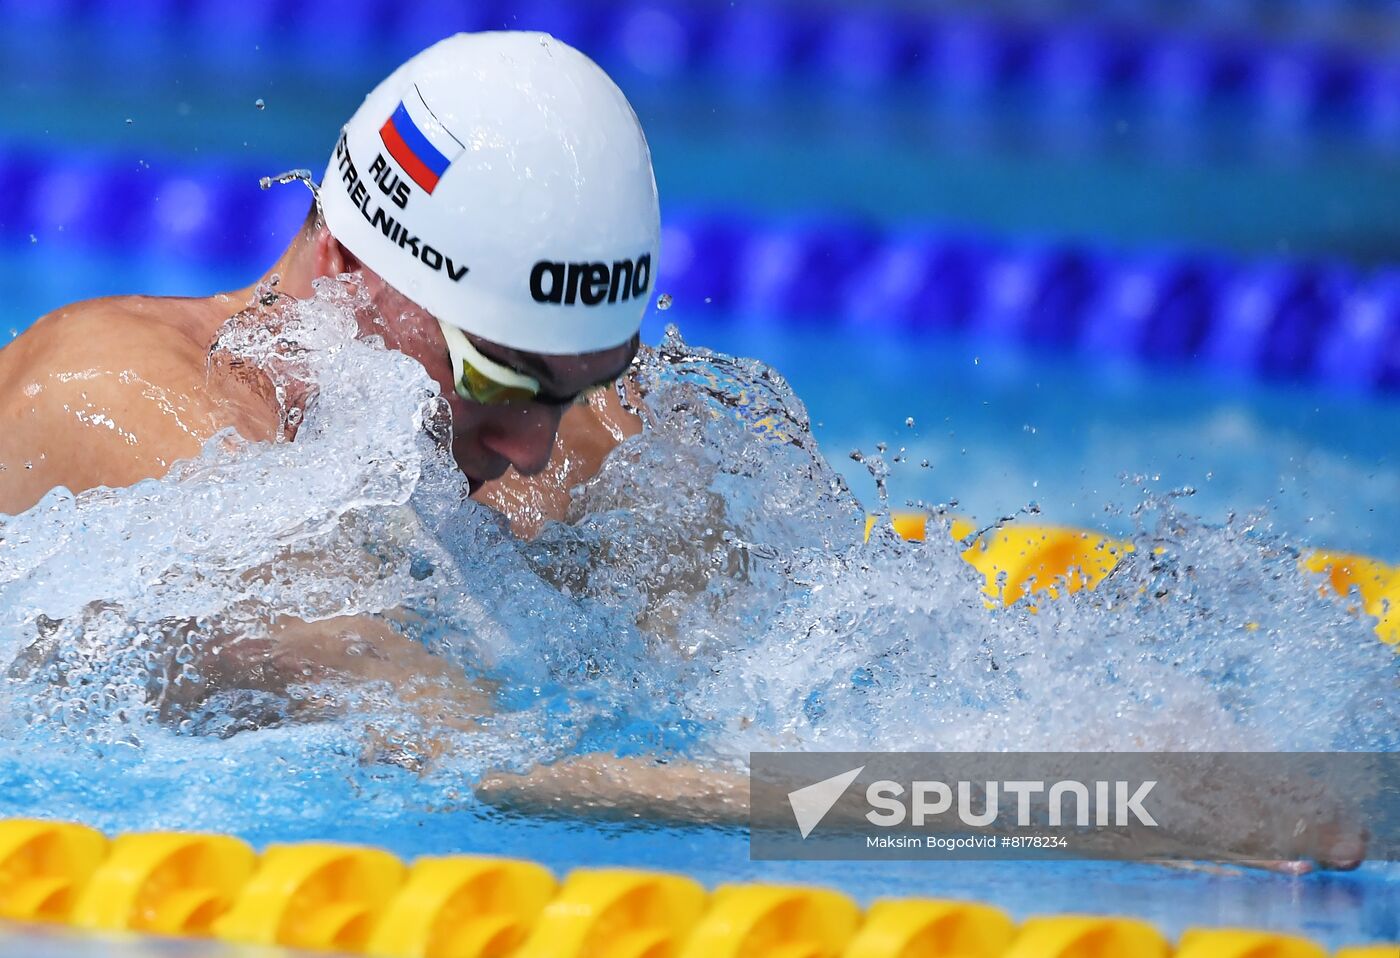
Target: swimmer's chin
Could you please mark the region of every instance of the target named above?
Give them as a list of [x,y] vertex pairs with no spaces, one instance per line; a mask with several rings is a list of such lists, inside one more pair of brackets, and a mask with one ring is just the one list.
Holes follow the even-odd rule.
[[474,475],[470,473],[464,473],[468,483],[469,489],[469,496],[475,498],[480,491],[489,484],[499,479],[505,474],[505,469],[497,473],[485,476]]

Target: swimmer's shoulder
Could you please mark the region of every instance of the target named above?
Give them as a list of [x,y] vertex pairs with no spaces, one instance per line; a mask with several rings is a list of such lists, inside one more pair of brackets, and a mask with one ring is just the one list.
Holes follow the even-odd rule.
[[191,393],[204,377],[205,352],[194,329],[198,324],[192,301],[135,296],[120,296],[84,301],[67,306],[41,317],[26,332],[0,352],[0,398],[11,400],[19,393],[33,400],[45,395],[64,400],[83,394],[105,398],[128,391],[142,382]]
[[58,484],[76,492],[99,485],[120,486],[163,475],[175,461],[197,455],[204,441],[223,428],[242,426],[207,385],[207,334],[214,320],[207,301],[125,296],[80,302],[48,314],[0,352],[0,494],[0,513],[20,511]]
[[191,301],[141,296],[112,296],[73,303],[40,317],[18,338],[0,352],[0,386],[8,385],[8,380],[36,370],[65,369],[69,372],[111,360],[130,360],[163,363],[183,353],[187,359],[195,340],[182,331],[182,320],[192,314]]

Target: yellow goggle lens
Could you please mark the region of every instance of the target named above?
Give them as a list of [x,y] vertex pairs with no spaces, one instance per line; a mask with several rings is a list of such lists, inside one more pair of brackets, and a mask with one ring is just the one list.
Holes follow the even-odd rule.
[[483,404],[493,405],[529,402],[537,396],[538,391],[521,386],[502,384],[492,379],[466,362],[463,362],[456,385],[456,390],[463,398]]
[[456,375],[454,386],[458,395],[467,400],[486,405],[497,405],[527,402],[536,399],[540,390],[540,383],[533,378],[487,358],[474,346],[464,332],[446,323],[439,323],[441,328]]

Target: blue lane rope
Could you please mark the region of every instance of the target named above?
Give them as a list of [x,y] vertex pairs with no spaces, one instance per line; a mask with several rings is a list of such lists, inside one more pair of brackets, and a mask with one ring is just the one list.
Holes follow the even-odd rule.
[[[1351,391],[1400,391],[1400,266],[1364,273],[1342,263],[1284,259],[1241,261],[1208,254],[1166,251],[1126,252],[1077,243],[998,239],[952,233],[934,226],[885,227],[849,220],[769,219],[667,211],[657,287],[694,315],[745,316],[755,320],[916,333],[957,330],[1000,341],[1211,369],[1233,376],[1320,384]],[[243,269],[252,274],[273,262],[303,221],[311,195],[295,183],[261,191],[257,179],[271,170],[225,167],[176,170],[120,159],[0,151],[0,241],[22,252],[36,242],[162,262]]]
[[658,287],[672,293],[678,307],[708,306],[725,314],[913,333],[958,330],[1000,341],[1071,350],[1088,355],[1196,367],[1239,378],[1312,383],[1350,392],[1400,392],[1400,268],[1363,273],[1339,263],[1291,260],[1243,262],[1189,252],[1121,252],[1075,243],[1000,241],[919,227],[877,232],[864,225],[839,222],[754,222],[722,217],[672,217],[664,229]]
[[[508,27],[546,29],[587,51],[611,69],[635,70],[651,78],[710,78],[736,84],[750,94],[763,83],[794,82],[838,93],[869,94],[900,91],[973,103],[1007,95],[1055,110],[1133,105],[1156,120],[1193,121],[1205,111],[1219,109],[1234,122],[1286,134],[1320,128],[1347,132],[1386,147],[1400,146],[1400,61],[1380,50],[1251,34],[1237,21],[1229,31],[1153,28],[1118,17],[1082,17],[1035,22],[944,9],[930,12],[873,9],[867,4],[829,6],[761,0],[727,4],[690,0],[342,0],[314,3],[299,17],[288,17],[277,0],[96,0],[51,4],[0,0],[0,27],[12,36],[64,38],[83,24],[116,42],[100,47],[139,69],[141,47],[164,46],[211,55],[288,49],[318,70],[376,76],[413,51],[454,31]],[[1400,28],[1400,7],[1352,0],[1353,9]],[[1279,0],[1302,14],[1314,14],[1311,0]]]

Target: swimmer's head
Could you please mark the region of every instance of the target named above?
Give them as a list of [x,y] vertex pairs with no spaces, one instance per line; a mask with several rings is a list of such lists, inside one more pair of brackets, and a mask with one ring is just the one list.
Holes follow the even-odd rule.
[[658,199],[648,146],[634,112],[612,79],[582,53],[543,33],[492,32],[451,36],[412,58],[375,88],[341,131],[319,191],[320,209],[329,232],[379,292],[381,309],[399,304],[420,321],[419,359],[441,353],[458,442],[493,441],[491,429],[473,431],[473,421],[541,419],[529,428],[537,440],[549,418],[548,441],[517,454],[458,455],[464,469],[477,481],[498,475],[508,461],[525,472],[544,465],[563,400],[595,379],[614,375],[632,354],[654,279],[659,243]]
[[545,354],[508,347],[468,333],[460,332],[470,363],[491,373],[530,378],[529,398],[499,397],[505,401],[479,402],[454,389],[461,374],[462,343],[454,345],[433,315],[412,301],[354,256],[325,226],[321,217],[312,215],[306,231],[313,275],[351,277],[371,308],[357,315],[361,333],[417,360],[437,384],[451,411],[450,450],[474,490],[512,467],[525,476],[540,471],[548,463],[559,424],[569,405],[591,394],[598,385],[615,381],[629,368],[638,348],[638,335],[616,346],[579,354]]
[[446,325],[507,347],[543,354],[579,354],[617,347],[638,332],[654,276],[659,240],[658,199],[648,146],[636,116],[621,91],[601,69],[579,51],[543,33],[488,32],[450,36],[410,59],[370,93],[340,134],[320,189],[322,211],[331,233],[362,263]]

